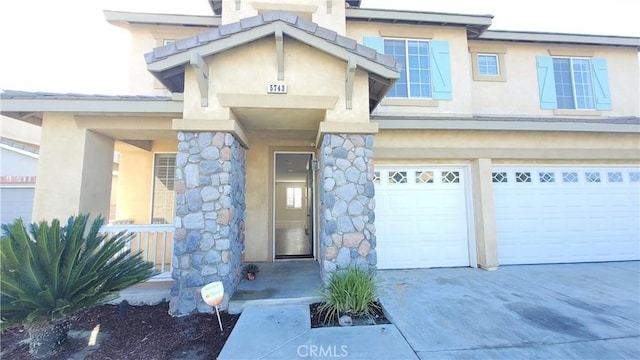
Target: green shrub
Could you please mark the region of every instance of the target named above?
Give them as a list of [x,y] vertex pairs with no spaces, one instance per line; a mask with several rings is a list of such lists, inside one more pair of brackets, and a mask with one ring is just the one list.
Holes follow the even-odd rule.
[[99,232],[105,220],[99,216],[92,224],[88,232],[85,231],[89,215],[70,216],[66,226],[61,226],[59,220],[30,224],[28,233],[22,220],[18,219],[11,224],[2,225],[2,235],[0,241],[0,324],[2,330],[23,323],[30,334],[30,352],[38,357],[57,352],[67,336],[66,318],[78,310],[101,304],[117,296],[117,291],[148,279],[153,275],[152,263],[144,262],[140,253],[132,254],[125,246],[135,234],[122,232],[111,236]]
[[369,316],[376,310],[380,309],[376,299],[378,289],[378,285],[375,280],[375,274],[368,272],[357,267],[349,267],[345,271],[333,273],[328,283],[320,292],[322,301],[318,309],[324,316],[324,323],[334,321],[342,315],[359,316]]

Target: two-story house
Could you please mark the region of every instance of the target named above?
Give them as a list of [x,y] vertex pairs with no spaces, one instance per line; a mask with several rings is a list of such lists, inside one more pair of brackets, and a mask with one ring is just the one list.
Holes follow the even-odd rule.
[[[198,292],[204,284],[221,279],[230,296],[239,282],[242,262],[270,262],[285,259],[316,259],[324,277],[347,266],[381,269],[470,266],[492,269],[504,264],[640,260],[640,107],[639,38],[488,30],[493,16],[362,9],[359,1],[210,0],[212,16],[105,12],[106,21],[131,31],[131,97],[10,92],[2,93],[2,111],[5,115],[38,117],[43,130],[33,220],[58,218],[81,212],[108,214],[111,189],[117,187],[116,219],[171,228],[172,236],[161,245],[144,248],[160,263],[171,263],[173,281],[171,313],[179,315],[205,309]],[[113,149],[120,154],[118,181],[111,184]]]

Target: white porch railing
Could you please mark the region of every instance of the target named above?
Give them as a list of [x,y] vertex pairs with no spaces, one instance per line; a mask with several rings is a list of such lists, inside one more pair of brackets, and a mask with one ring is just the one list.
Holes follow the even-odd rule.
[[126,247],[134,253],[141,250],[144,261],[152,262],[156,271],[161,273],[157,276],[165,275],[169,275],[171,270],[171,265],[173,245],[173,238],[174,226],[171,224],[151,224],[147,225],[125,224],[111,224],[102,227],[101,231],[112,235],[122,231],[126,231],[135,234]]

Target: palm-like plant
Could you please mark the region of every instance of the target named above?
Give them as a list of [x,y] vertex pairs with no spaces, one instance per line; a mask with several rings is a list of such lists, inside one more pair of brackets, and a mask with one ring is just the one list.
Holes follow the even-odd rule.
[[100,216],[94,220],[88,232],[85,232],[89,215],[70,216],[66,226],[62,226],[58,220],[30,224],[28,233],[21,218],[10,224],[1,225],[3,233],[0,244],[0,327],[4,329],[21,324],[25,325],[30,335],[30,352],[37,356],[45,356],[58,351],[67,338],[67,317],[77,311],[104,303],[117,295],[117,291],[148,279],[153,275],[153,264],[143,261],[140,253],[132,254],[126,247],[127,242],[133,237],[133,233],[121,232],[110,237],[100,231],[105,219]]
[[376,300],[379,285],[376,281],[375,274],[367,271],[355,266],[350,266],[344,271],[333,273],[328,282],[319,293],[322,299],[319,309],[320,313],[324,314],[324,322],[329,323],[338,319],[341,315],[369,316],[380,308]]

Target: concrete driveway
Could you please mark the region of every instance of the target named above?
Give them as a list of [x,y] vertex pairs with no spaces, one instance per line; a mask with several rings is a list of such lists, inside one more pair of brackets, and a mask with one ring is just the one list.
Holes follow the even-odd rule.
[[381,300],[391,319],[421,359],[640,359],[640,262],[612,262],[603,263],[503,266],[496,271],[462,268],[406,270],[382,270],[378,272],[382,287]]

